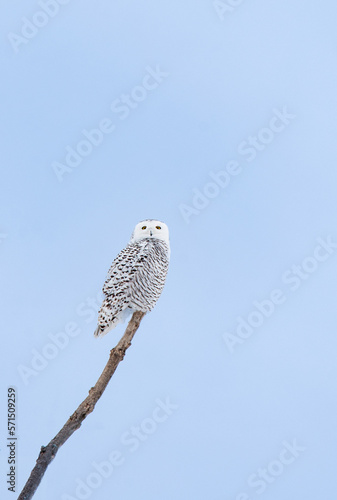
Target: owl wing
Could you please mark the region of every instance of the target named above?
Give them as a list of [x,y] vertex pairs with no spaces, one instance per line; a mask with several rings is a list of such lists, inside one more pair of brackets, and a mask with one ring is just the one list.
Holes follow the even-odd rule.
[[98,317],[98,326],[95,332],[95,336],[103,335],[120,321],[122,312],[127,308],[130,301],[130,290],[136,274],[139,267],[142,263],[145,257],[143,246],[135,242],[123,249],[114,260],[108,272],[107,277],[103,286],[103,292],[105,296]]

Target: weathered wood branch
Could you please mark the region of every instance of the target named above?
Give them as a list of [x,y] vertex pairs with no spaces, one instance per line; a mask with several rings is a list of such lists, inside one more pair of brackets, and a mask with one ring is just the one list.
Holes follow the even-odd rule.
[[28,500],[32,498],[41,481],[44,474],[48,466],[54,458],[58,450],[81,425],[83,421],[94,409],[97,402],[106,388],[118,365],[123,359],[128,348],[131,344],[133,338],[145,313],[138,311],[133,314],[129,323],[123,336],[118,343],[110,352],[109,359],[94,387],[89,390],[89,394],[83,402],[78,407],[55,437],[49,442],[47,446],[42,446],[39,456],[33,469],[23,489],[17,500]]

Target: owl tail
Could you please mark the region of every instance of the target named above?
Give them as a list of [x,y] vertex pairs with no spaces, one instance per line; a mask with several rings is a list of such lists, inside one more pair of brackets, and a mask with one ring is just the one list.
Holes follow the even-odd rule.
[[103,335],[103,333],[100,327],[101,326],[97,326],[96,330],[94,331],[94,335],[95,337],[99,337]]
[[114,322],[113,322],[108,326],[103,329],[102,329],[99,324],[94,332],[94,337],[98,338],[104,336],[114,328],[119,322],[120,321],[116,321]]
[[100,325],[99,324],[94,332],[94,335],[96,338],[105,336],[105,335],[113,329],[120,323],[124,323],[134,311],[131,307],[126,307],[125,309],[121,311],[118,315],[114,316],[112,320],[109,325],[102,329]]

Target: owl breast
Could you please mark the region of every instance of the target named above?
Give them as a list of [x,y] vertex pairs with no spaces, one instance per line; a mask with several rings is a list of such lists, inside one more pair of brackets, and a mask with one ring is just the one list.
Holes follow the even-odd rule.
[[142,247],[139,253],[139,259],[134,277],[130,285],[130,298],[129,307],[135,310],[148,311],[152,310],[158,299],[162,291],[164,286],[169,264],[169,247],[167,243],[158,239],[152,238],[146,238],[138,243]]

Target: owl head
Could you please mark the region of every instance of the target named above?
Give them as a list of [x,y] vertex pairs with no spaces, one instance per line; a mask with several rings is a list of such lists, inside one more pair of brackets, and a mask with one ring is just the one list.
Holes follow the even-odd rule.
[[140,222],[136,225],[131,237],[130,243],[133,243],[142,239],[147,238],[156,238],[164,241],[169,245],[169,232],[168,228],[166,224],[158,220],[151,219],[147,219]]

